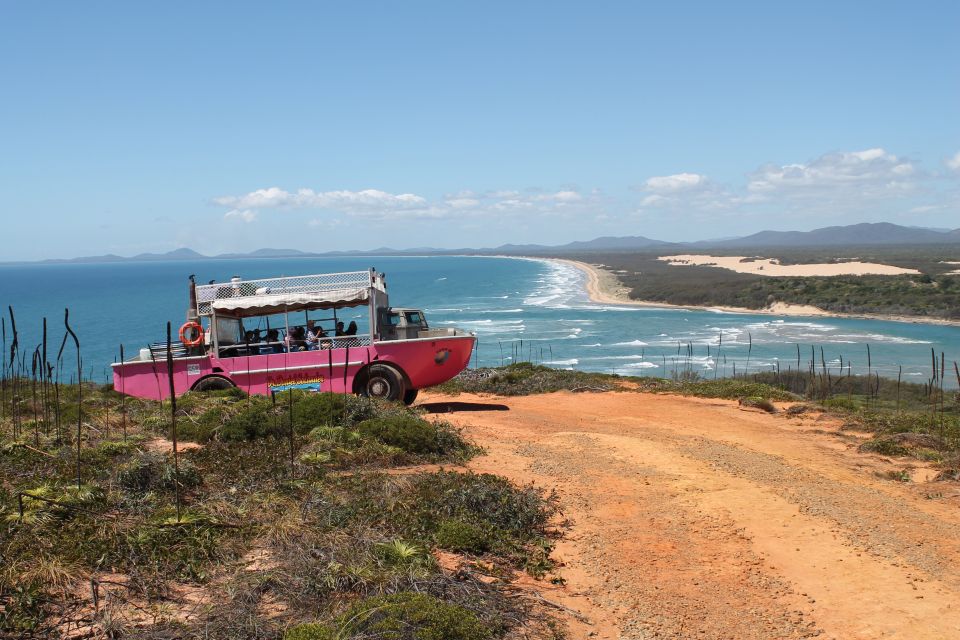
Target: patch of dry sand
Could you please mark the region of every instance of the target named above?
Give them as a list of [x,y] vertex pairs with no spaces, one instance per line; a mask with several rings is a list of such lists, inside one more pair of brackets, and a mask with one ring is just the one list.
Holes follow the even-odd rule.
[[740,256],[715,256],[699,254],[681,254],[683,255],[662,256],[657,259],[667,262],[673,266],[709,266],[727,269],[735,272],[773,277],[784,277],[788,276],[801,277],[854,275],[890,275],[921,274],[918,270],[881,264],[856,261],[833,263],[801,264],[781,265],[778,259]]

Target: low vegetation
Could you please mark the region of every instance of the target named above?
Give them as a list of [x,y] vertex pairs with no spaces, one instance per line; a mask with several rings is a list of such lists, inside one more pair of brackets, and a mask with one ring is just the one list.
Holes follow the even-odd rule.
[[523,362],[503,367],[467,370],[435,389],[447,393],[487,393],[506,396],[527,395],[565,390],[578,392],[621,391],[633,390],[721,398],[762,397],[778,400],[797,399],[796,395],[778,386],[750,378],[730,378],[702,379],[694,375],[680,375],[672,379],[646,377],[636,378],[611,374],[564,370]]
[[777,413],[776,401],[796,403],[784,411],[789,415],[800,415],[812,410],[831,413],[844,420],[846,428],[872,432],[877,438],[863,445],[863,450],[888,455],[906,455],[927,461],[942,462],[945,470],[960,468],[960,391],[940,388],[934,381],[923,384],[904,383],[874,376],[833,376],[816,371],[783,373],[765,372],[729,378],[704,379],[691,372],[680,372],[672,379],[646,377],[632,378],[609,374],[566,371],[527,363],[519,363],[498,369],[482,369],[467,371],[445,384],[442,389],[448,393],[487,393],[510,396],[550,392],[559,390],[592,391],[611,390],[676,394],[700,397],[734,399],[743,407]]
[[618,390],[620,378],[616,376],[572,370],[561,370],[525,362],[519,362],[505,367],[493,368],[468,369],[453,379],[437,387],[438,391],[450,393],[489,393],[506,396],[546,393],[563,390],[578,391],[603,391]]
[[[517,487],[496,476],[409,467],[425,463],[459,465],[477,452],[456,429],[442,422],[427,421],[408,408],[347,396],[293,392],[271,398],[249,397],[239,391],[187,394],[178,403],[177,421],[180,449],[175,458],[170,444],[170,405],[127,399],[125,417],[112,390],[84,384],[79,467],[80,481],[77,485],[76,433],[50,422],[12,424],[11,402],[19,403],[18,416],[33,416],[32,399],[5,397],[0,438],[0,637],[44,637],[71,634],[134,638],[499,638],[522,626],[527,637],[557,637],[559,626],[539,605],[505,588],[518,570],[540,577],[549,571],[557,499],[532,487]],[[458,559],[459,568],[444,568],[438,560],[440,550]],[[60,397],[76,402],[78,389],[66,385]],[[78,413],[63,401],[59,418]]]
[[291,628],[284,636],[284,640],[334,640],[339,637],[388,638],[396,640],[484,640],[494,637],[492,632],[472,610],[455,604],[448,603],[431,595],[407,592],[367,598],[357,603],[346,612],[332,625],[310,623]]

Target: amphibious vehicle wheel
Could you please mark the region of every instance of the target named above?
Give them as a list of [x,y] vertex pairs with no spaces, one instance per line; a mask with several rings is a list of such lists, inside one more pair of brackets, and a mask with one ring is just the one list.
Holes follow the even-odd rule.
[[211,376],[198,381],[192,388],[193,391],[215,391],[231,389],[236,386],[232,381],[220,376]]
[[404,404],[408,406],[414,403],[418,395],[418,389],[410,389],[405,392],[403,398]]
[[406,392],[403,378],[398,371],[391,367],[384,365],[371,365],[368,370],[366,379],[361,390],[361,394],[367,397],[395,401],[404,397]]

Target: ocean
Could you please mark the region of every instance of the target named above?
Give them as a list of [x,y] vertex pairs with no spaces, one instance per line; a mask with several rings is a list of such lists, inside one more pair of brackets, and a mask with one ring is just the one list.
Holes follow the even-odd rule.
[[[485,257],[337,257],[90,264],[0,265],[0,304],[13,306],[28,369],[32,351],[40,343],[42,318],[47,317],[49,361],[53,361],[64,335],[64,309],[69,308],[71,325],[79,337],[86,375],[105,382],[122,344],[129,355],[149,343],[165,340],[166,321],[172,322],[175,332],[185,319],[188,275],[195,274],[199,283],[228,281],[231,276],[251,278],[358,270],[374,267],[385,273],[393,306],[422,308],[432,326],[457,326],[476,333],[480,342],[471,366],[496,366],[523,359],[559,368],[666,377],[688,368],[708,377],[767,370],[797,368],[807,369],[812,349],[819,369],[822,359],[836,375],[842,362],[855,373],[867,373],[869,343],[872,371],[893,379],[902,373],[904,381],[925,382],[931,374],[931,352],[945,353],[951,372],[953,360],[960,360],[960,327],[858,319],[781,317],[700,310],[645,308],[592,303],[586,295],[583,272],[567,265],[538,260]],[[5,313],[8,352],[12,335],[9,314]],[[947,376],[948,386],[957,387],[953,374]],[[68,358],[75,357],[71,346],[67,348]]]

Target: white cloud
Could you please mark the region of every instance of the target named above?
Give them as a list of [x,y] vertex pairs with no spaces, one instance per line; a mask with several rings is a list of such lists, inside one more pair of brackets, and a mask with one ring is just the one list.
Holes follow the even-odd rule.
[[[686,217],[707,220],[722,214],[768,216],[819,216],[844,215],[855,221],[871,218],[898,216],[916,206],[920,197],[932,197],[930,175],[918,170],[910,161],[879,147],[864,150],[829,153],[805,163],[768,164],[746,174],[746,182],[733,185],[720,185],[697,173],[683,173],[649,178],[643,182],[637,214]],[[960,171],[960,154],[947,165],[955,160]]]
[[651,207],[669,204],[672,200],[664,196],[657,194],[651,194],[643,198],[640,203],[640,206],[645,207]]
[[644,190],[659,193],[674,193],[699,189],[707,185],[707,180],[705,176],[693,173],[681,173],[672,175],[653,177],[647,179],[644,184]]
[[317,192],[311,189],[300,189],[295,192],[289,192],[277,187],[263,188],[241,196],[224,196],[213,199],[216,204],[242,209],[285,208],[335,209],[345,211],[365,211],[391,209],[418,208],[426,204],[426,199],[413,193],[393,194],[374,189],[358,191],[341,190],[335,191]]
[[240,220],[246,223],[251,223],[257,219],[257,212],[249,209],[232,209],[224,214],[224,219],[228,220],[233,219]]
[[841,152],[826,154],[806,164],[766,165],[748,175],[747,189],[752,193],[767,194],[775,193],[796,195],[811,194],[815,196],[830,192],[844,191],[851,195],[866,195],[889,189],[901,189],[912,186],[911,177],[916,172],[912,164],[880,148],[861,151]]
[[562,190],[557,192],[548,194],[542,194],[534,198],[539,201],[565,203],[582,201],[583,197],[578,192],[570,190]]
[[447,205],[455,209],[464,209],[478,206],[481,202],[475,198],[463,197],[459,197],[455,198],[450,198],[445,201]]
[[639,190],[645,194],[639,202],[639,212],[647,210],[680,211],[684,212],[699,211],[714,211],[730,208],[735,196],[722,186],[713,182],[701,174],[684,172],[672,175],[651,177],[645,180]]
[[957,152],[953,157],[946,160],[946,164],[951,170],[956,171],[960,171],[960,152]]
[[914,216],[943,216],[956,200],[955,180],[960,174],[960,152],[943,163],[955,171],[947,175],[924,172],[909,160],[879,147],[829,153],[805,162],[768,163],[744,174],[744,180],[724,185],[700,173],[684,172],[649,177],[641,181],[632,197],[617,200],[599,192],[569,187],[542,189],[461,190],[431,198],[411,192],[393,193],[377,189],[316,191],[307,187],[290,191],[275,187],[216,198],[213,202],[229,210],[224,217],[249,222],[268,210],[287,211],[299,210],[316,212],[310,225],[321,226],[334,221],[347,226],[354,219],[385,221],[426,219],[457,221],[461,229],[489,229],[501,224],[551,228],[582,224],[586,220],[624,220],[630,213],[665,220],[712,224],[715,219],[743,216],[759,219],[797,220],[797,227],[808,218],[851,222]]
[[[597,193],[585,195],[575,189],[567,188],[554,191],[530,190],[526,191],[508,190],[479,193],[463,191],[434,201],[412,193],[393,194],[375,189],[359,191],[331,191],[319,192],[306,188],[290,192],[276,187],[255,190],[241,196],[225,196],[214,198],[214,204],[230,207],[227,218],[255,216],[258,210],[270,209],[291,210],[297,209],[335,211],[349,216],[372,219],[429,219],[481,217],[485,215],[496,215],[502,217],[518,214],[547,215],[554,213],[562,215],[588,207],[599,197]],[[315,218],[310,224],[316,226],[320,218]]]

